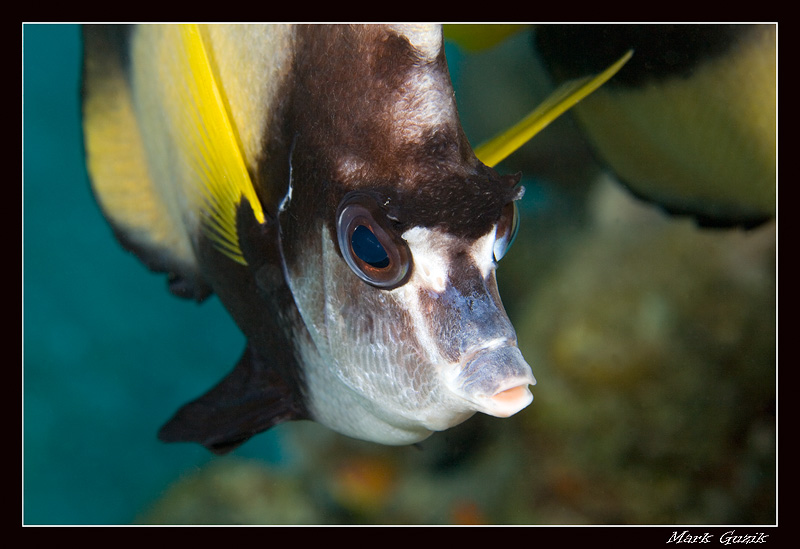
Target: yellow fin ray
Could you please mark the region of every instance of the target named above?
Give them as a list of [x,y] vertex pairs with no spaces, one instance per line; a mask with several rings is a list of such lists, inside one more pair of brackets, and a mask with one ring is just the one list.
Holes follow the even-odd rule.
[[633,54],[632,49],[616,62],[601,73],[595,76],[589,76],[565,82],[558,88],[541,104],[523,119],[512,127],[496,136],[489,141],[476,148],[476,156],[487,166],[494,167],[524,144],[562,114],[601,86],[620,70]]
[[176,53],[186,86],[181,91],[181,100],[185,108],[179,124],[180,139],[184,140],[190,164],[198,179],[197,197],[200,203],[202,229],[218,250],[239,263],[246,264],[239,245],[236,227],[236,208],[243,198],[249,202],[259,223],[265,222],[265,216],[249,175],[238,140],[204,44],[200,29],[194,24],[180,25],[180,44]]

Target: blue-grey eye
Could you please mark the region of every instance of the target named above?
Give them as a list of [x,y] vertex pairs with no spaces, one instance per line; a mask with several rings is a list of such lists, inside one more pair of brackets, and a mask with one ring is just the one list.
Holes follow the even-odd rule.
[[496,237],[493,249],[495,261],[500,261],[511,246],[516,237],[519,227],[519,221],[518,210],[515,202],[512,202],[505,206],[497,225],[496,230]]
[[362,280],[381,289],[391,289],[401,285],[407,280],[411,270],[411,254],[405,241],[396,232],[375,200],[369,195],[359,192],[351,192],[340,203],[336,221],[337,238],[342,257],[353,272]]

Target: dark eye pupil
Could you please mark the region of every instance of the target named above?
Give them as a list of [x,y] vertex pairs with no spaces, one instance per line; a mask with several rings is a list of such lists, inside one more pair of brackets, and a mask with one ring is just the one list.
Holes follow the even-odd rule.
[[336,217],[336,225],[337,241],[342,258],[350,269],[361,281],[381,290],[392,290],[405,283],[411,274],[412,262],[411,253],[406,242],[398,232],[397,228],[390,222],[373,195],[353,190],[343,198],[339,206]]
[[354,231],[351,238],[351,242],[353,253],[364,262],[375,268],[384,268],[388,266],[390,262],[386,251],[372,231],[364,225],[360,225]]

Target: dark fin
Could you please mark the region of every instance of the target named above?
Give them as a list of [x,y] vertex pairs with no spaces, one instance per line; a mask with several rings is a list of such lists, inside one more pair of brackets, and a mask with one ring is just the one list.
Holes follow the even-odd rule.
[[658,200],[637,191],[635,187],[617,176],[618,182],[637,199],[647,203],[659,209],[668,215],[676,217],[686,217],[695,223],[697,227],[704,229],[737,229],[750,230],[758,228],[772,220],[773,216],[747,211],[737,211],[720,208],[715,211],[704,211],[700,206],[687,204],[672,203],[662,200]]
[[566,24],[562,25],[539,25],[534,32],[535,46],[547,66],[560,79],[569,79],[596,72],[606,67],[626,51],[633,49],[635,53],[631,60],[608,85],[613,86],[640,87],[650,82],[676,77],[690,78],[701,64],[721,58],[747,33],[753,30],[753,26],[740,24],[714,25],[660,24],[656,25],[624,24],[592,24],[582,25]]
[[253,345],[248,345],[243,355],[231,373],[205,395],[183,406],[159,432],[159,439],[164,442],[197,442],[216,454],[226,454],[253,436],[283,422],[310,418],[296,389],[279,375],[276,369],[254,350]]

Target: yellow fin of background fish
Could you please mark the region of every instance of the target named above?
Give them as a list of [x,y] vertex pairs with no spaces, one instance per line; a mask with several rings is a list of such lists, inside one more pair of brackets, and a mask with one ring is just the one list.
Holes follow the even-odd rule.
[[199,205],[205,214],[202,220],[204,232],[219,250],[235,261],[245,264],[238,242],[236,227],[236,208],[243,197],[248,200],[259,223],[264,223],[264,214],[246,167],[239,143],[204,45],[200,30],[195,24],[180,25],[181,42],[176,53],[177,67],[187,84],[183,91],[186,95],[182,104],[186,107],[179,120],[183,125],[182,130],[189,152],[190,160],[197,175],[198,195],[204,202]]
[[593,92],[616,74],[633,55],[633,51],[628,51],[625,55],[601,73],[595,76],[589,76],[566,82],[560,86],[541,104],[517,124],[476,148],[475,152],[477,157],[488,166],[493,167],[510,155],[570,108]]

